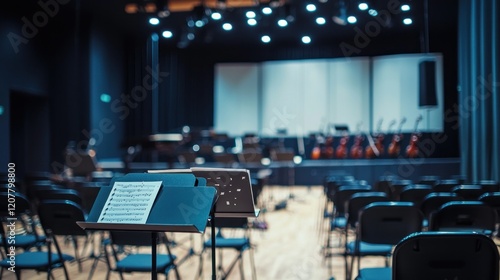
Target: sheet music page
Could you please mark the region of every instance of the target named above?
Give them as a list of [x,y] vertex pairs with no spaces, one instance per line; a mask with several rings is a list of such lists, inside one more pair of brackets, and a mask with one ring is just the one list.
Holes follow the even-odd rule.
[[145,224],[147,220],[152,207],[163,181],[149,181],[147,182],[115,182],[99,217],[98,222],[109,223],[120,223],[141,224]]

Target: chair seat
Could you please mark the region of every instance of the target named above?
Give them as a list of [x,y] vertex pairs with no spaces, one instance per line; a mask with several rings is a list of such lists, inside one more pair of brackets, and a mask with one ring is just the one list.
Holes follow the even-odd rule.
[[[248,238],[229,238],[217,237],[215,242],[217,248],[233,248],[239,250],[244,250],[250,247],[250,242]],[[212,244],[211,240],[207,240],[204,244],[205,247],[210,247],[213,245]]]
[[361,269],[360,273],[359,274],[356,278],[356,280],[391,280],[392,278],[392,269],[389,267],[378,267],[376,268],[367,268]]
[[[27,252],[16,254],[15,263],[16,268],[21,269],[38,269],[42,267],[48,267],[48,252],[40,252]],[[57,253],[51,253],[51,263],[62,263]],[[5,259],[0,262],[0,267],[11,267],[11,264],[9,263],[9,259]],[[75,260],[73,256],[62,254],[63,261],[70,261]]]
[[[379,244],[372,244],[364,242],[360,242],[359,255],[363,256],[368,255],[378,255],[383,256],[391,254],[392,250],[392,246],[391,245]],[[347,243],[346,252],[347,254],[352,255],[355,251],[355,243],[354,241]]]
[[344,217],[336,217],[332,220],[331,225],[331,230],[334,230],[336,228],[345,228],[347,224],[347,219]]
[[[37,245],[36,244],[36,243],[40,243],[45,241],[45,236],[38,236],[31,234],[21,234],[15,236],[15,241],[16,247],[21,248],[26,248]],[[1,239],[0,241],[0,245],[4,246],[3,245],[3,243]]]
[[[117,262],[116,267],[116,271],[129,272],[150,272],[152,269],[152,254],[134,254],[128,256]],[[157,263],[156,267],[156,271],[161,272],[165,271],[171,265],[173,265],[173,261],[176,259],[176,255],[171,255],[159,254],[156,259]]]

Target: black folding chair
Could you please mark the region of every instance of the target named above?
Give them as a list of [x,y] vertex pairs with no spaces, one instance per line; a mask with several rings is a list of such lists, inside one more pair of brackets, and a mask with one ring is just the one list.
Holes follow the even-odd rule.
[[393,254],[392,269],[392,280],[452,279],[463,279],[486,280],[499,279],[499,253],[496,245],[491,239],[484,235],[472,232],[419,232],[408,236],[396,246]]
[[[354,251],[352,253],[354,257],[351,262],[351,276],[353,271],[354,258],[356,258],[358,271],[356,279],[360,280],[373,279],[391,279],[391,269],[389,266],[389,258],[392,252],[392,247],[399,243],[405,237],[412,233],[421,231],[422,227],[423,216],[420,210],[412,202],[375,202],[368,205],[361,210],[359,214]],[[361,258],[364,256],[372,256],[381,256],[386,258],[386,267],[381,267],[361,268]],[[383,251],[372,253],[370,249],[369,245],[385,245],[391,248],[388,253]],[[362,243],[366,244],[364,249]]]

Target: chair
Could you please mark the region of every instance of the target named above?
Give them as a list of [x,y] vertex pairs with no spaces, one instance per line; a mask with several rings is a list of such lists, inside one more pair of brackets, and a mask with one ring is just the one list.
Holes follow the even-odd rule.
[[[48,206],[48,209],[43,202],[39,205],[38,212],[42,226],[44,230],[46,238],[43,244],[47,249],[43,251],[25,251],[16,255],[15,268],[16,276],[18,280],[21,279],[21,270],[28,270],[47,271],[47,279],[50,279],[52,270],[58,268],[63,268],[64,272],[65,278],[69,280],[68,272],[65,264],[76,259],[72,256],[67,254],[63,254],[58,243],[56,235],[68,233],[73,228],[77,226],[75,221],[68,219],[70,214],[66,212],[66,208],[62,208],[60,204],[56,206],[57,211],[53,211],[54,209]],[[5,259],[0,262],[0,266],[4,268],[10,268],[10,264],[9,259]],[[54,217],[58,217],[62,219],[57,221],[53,220]],[[52,216],[52,212],[58,214]],[[56,251],[52,251],[54,247]],[[4,235],[2,231],[2,237]],[[3,231],[3,226],[1,230]]]
[[456,179],[443,179],[445,180],[440,180],[433,185],[434,192],[452,192],[452,189],[457,186],[461,184],[461,181],[460,181]]
[[56,188],[54,189],[40,190],[36,192],[36,197],[37,201],[41,202],[47,200],[66,200],[75,202],[76,204],[81,206],[83,203],[82,195],[77,191],[73,189],[60,189]]
[[[244,279],[243,258],[243,253],[248,250],[249,254],[252,273],[252,279],[256,280],[256,271],[253,250],[253,246],[250,239],[250,231],[248,225],[248,218],[222,218],[216,217],[214,220],[217,231],[215,239],[215,250],[220,252],[217,262],[218,266],[218,271],[221,276],[220,279],[229,279],[230,274],[234,268],[236,264],[239,264],[239,268],[241,276],[241,279]],[[203,241],[202,251],[200,254],[200,259],[198,279],[202,279],[203,273],[203,253],[212,249],[212,238]],[[226,250],[229,249],[234,250],[238,253],[235,257],[226,268],[223,267],[222,250]],[[225,237],[222,230],[234,230],[239,231],[240,235],[232,237]]]
[[463,199],[455,193],[449,192],[433,192],[424,197],[420,209],[424,215],[424,219],[428,222],[431,214],[437,210],[444,204],[451,201],[459,201]]
[[489,238],[481,234],[470,232],[463,233],[451,232],[419,232],[408,236],[396,245],[393,255],[392,268],[392,280],[450,279],[473,279],[482,280],[499,279],[499,254],[496,244]]
[[[13,218],[22,223],[23,229],[15,235],[16,247],[28,250],[34,247],[40,247],[45,241],[45,236],[38,233],[37,228],[33,220],[33,211],[27,197],[21,193],[3,192],[0,195],[0,226],[3,227],[4,223],[8,223]],[[14,216],[10,215],[8,209],[13,207],[7,204],[14,198],[15,204],[15,209]],[[0,246],[6,246],[5,240],[1,239],[0,242]],[[2,237],[6,237],[4,234]]]
[[433,191],[432,186],[428,185],[420,184],[411,184],[413,185],[409,185],[402,190],[400,194],[400,201],[404,201],[413,202],[419,209],[425,197]]
[[486,190],[481,187],[483,186],[477,185],[458,185],[452,189],[452,192],[457,193],[457,195],[463,198],[464,200],[468,200],[477,201],[479,197],[483,194],[487,192]]
[[[119,273],[121,279],[123,280],[123,273],[142,272],[152,272],[152,257],[151,253],[139,252],[139,248],[152,247],[152,236],[151,232],[139,231],[109,231],[110,238],[108,244],[111,248],[113,260],[115,264],[114,267],[109,266],[108,272],[105,279],[109,279],[111,272],[114,271]],[[161,232],[157,236],[157,246],[162,245],[167,253],[158,253],[156,256],[156,273],[161,273],[167,276],[171,270],[174,270],[177,279],[179,280],[180,278],[175,261],[178,257],[170,252],[167,235]],[[111,258],[106,249],[105,251],[107,258]],[[112,262],[108,259],[108,264]]]
[[418,184],[430,185],[433,186],[440,180],[440,176],[436,175],[423,175],[425,176],[420,176],[418,180],[417,181]]
[[480,180],[474,183],[477,185],[479,185],[487,192],[495,192],[500,191],[500,183],[494,180]]
[[443,204],[438,210],[431,214],[429,226],[429,231],[476,231],[490,236],[495,230],[497,219],[497,213],[495,209],[480,201],[453,201]]
[[80,205],[70,200],[53,199],[51,200],[41,200],[38,209],[38,213],[41,224],[45,232],[53,236],[60,236],[64,237],[73,244],[74,253],[75,259],[78,263],[79,271],[82,272],[82,263],[84,259],[80,256],[84,253],[80,251],[78,242],[79,238],[84,238],[84,244],[82,251],[86,249],[89,244],[92,244],[92,233],[82,229],[76,222],[79,221],[85,221],[87,215]]
[[[367,192],[362,192],[354,193],[351,197],[346,203],[345,210],[346,208],[346,225],[344,241],[344,250],[345,272],[347,277],[349,271],[348,258],[347,260],[348,254],[345,252],[353,252],[353,250],[347,250],[349,245],[352,249],[354,246],[354,241],[349,244],[348,239],[349,241],[348,235],[350,230],[355,230],[358,222],[359,212],[362,209],[367,205],[374,202],[389,201],[388,195],[384,192],[377,192],[369,191]],[[380,246],[378,249],[385,252],[390,253],[391,248],[387,246]],[[372,250],[376,249],[372,245]]]
[[[339,231],[339,245],[343,244],[342,239],[344,232],[346,228],[347,221],[346,216],[346,210],[345,206],[353,194],[361,192],[368,192],[372,190],[371,186],[367,185],[349,185],[345,186],[341,186],[335,193],[333,197],[333,214],[331,218],[329,223],[330,227],[327,237],[325,245],[325,249],[332,248],[330,247],[331,239],[331,232],[335,231]],[[328,256],[328,254],[325,255]]]
[[[405,237],[412,233],[421,231],[423,218],[421,211],[412,202],[375,202],[366,206],[360,211],[357,225],[355,242],[352,254],[355,255],[351,262],[351,276],[355,257],[357,261],[358,274],[356,279],[360,280],[373,279],[391,279],[391,269],[387,258],[391,256],[392,247],[399,243]],[[388,253],[378,254],[372,254],[375,256],[381,256],[386,257],[386,267],[361,268],[361,258],[364,256],[372,255],[369,250],[363,251],[362,244],[366,244],[385,245],[391,248]]]
[[414,183],[410,180],[394,180],[392,181],[391,182],[390,188],[391,192],[391,199],[396,201],[399,200],[399,196],[402,190],[407,186],[412,184]]

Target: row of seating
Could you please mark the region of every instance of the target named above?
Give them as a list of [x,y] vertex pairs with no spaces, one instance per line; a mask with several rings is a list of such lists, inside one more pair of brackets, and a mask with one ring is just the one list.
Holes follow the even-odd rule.
[[370,279],[371,274],[379,275],[377,279],[390,279],[392,271],[385,269],[366,270],[361,268],[361,257],[371,255],[386,257],[386,266],[389,266],[389,258],[392,254],[393,247],[399,243],[403,238],[415,232],[428,231],[436,232],[464,230],[480,232],[492,238],[498,223],[498,211],[500,204],[500,193],[484,191],[480,198],[471,196],[466,199],[460,196],[460,190],[468,188],[457,188],[455,192],[436,192],[433,188],[434,183],[427,182],[429,185],[417,184],[407,180],[407,186],[402,186],[399,193],[395,194],[390,183],[387,189],[373,188],[365,181],[355,180],[352,176],[326,179],[324,185],[326,201],[322,216],[328,218],[327,237],[324,246],[324,257],[332,257],[331,251],[332,233],[337,232],[338,243],[345,262],[346,279],[351,279],[353,275],[354,260],[357,259],[357,279]]

